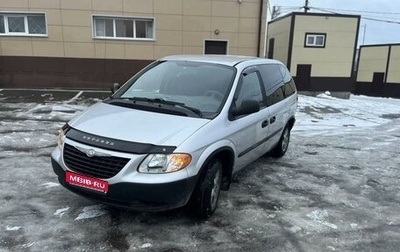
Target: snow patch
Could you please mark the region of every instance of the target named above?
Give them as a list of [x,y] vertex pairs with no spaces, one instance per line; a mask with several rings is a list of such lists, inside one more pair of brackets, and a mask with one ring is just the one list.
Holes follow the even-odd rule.
[[332,246],[327,246],[327,250],[328,249],[332,251],[336,251],[336,249]]
[[16,231],[21,229],[23,227],[19,226],[11,226],[7,225],[6,228],[7,231]]
[[45,186],[46,188],[50,188],[59,186],[61,184],[57,183],[51,182],[48,182],[41,184],[41,186]]
[[289,232],[294,233],[296,233],[302,231],[302,228],[298,226],[294,226],[289,228]]
[[338,98],[336,98],[331,96],[331,93],[328,91],[325,92],[317,95],[316,97],[321,98],[336,99]]
[[400,110],[399,101],[398,99],[375,98],[363,96],[359,96],[351,95],[349,99],[341,99],[330,96],[330,94],[324,93],[315,97],[299,95],[298,106],[298,112],[296,115],[297,120],[293,130],[294,133],[301,132],[302,136],[327,135],[336,135],[345,133],[350,131],[354,131],[354,128],[361,129],[367,127],[378,126],[392,121],[391,117],[386,119],[385,115],[390,114],[398,114]]
[[141,244],[140,248],[150,248],[154,246],[150,243],[146,243],[142,245]]
[[44,93],[40,95],[42,96],[40,97],[51,97],[54,95],[50,93]]
[[24,249],[28,248],[34,245],[35,242],[30,242],[32,243],[23,244],[22,247]]
[[65,103],[71,103],[77,99],[83,92],[84,91],[80,91],[78,94],[73,97],[68,101]]
[[329,215],[327,211],[328,210],[319,211],[321,210],[315,210],[305,215],[307,216],[307,217],[322,225],[329,227],[333,229],[337,229],[338,227],[334,224],[325,221],[325,220]]
[[102,205],[94,205],[92,206],[88,206],[83,208],[83,210],[75,219],[75,220],[79,220],[86,219],[95,218],[106,214],[106,211],[104,210]]
[[52,215],[59,216],[61,218],[70,208],[68,207],[64,208],[63,208],[56,210],[56,212]]
[[352,223],[350,224],[351,228],[353,228],[354,229],[358,227],[358,224],[354,223]]

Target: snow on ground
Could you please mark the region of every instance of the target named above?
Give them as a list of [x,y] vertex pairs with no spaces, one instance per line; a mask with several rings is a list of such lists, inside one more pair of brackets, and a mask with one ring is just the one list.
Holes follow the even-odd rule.
[[326,94],[322,94],[316,97],[300,96],[298,105],[299,111],[296,117],[297,121],[293,132],[298,132],[304,135],[317,135],[319,134],[328,135],[351,131],[355,128],[360,129],[367,127],[376,126],[390,122],[394,118],[400,118],[400,107],[398,99],[369,97],[365,96],[359,96],[351,95],[350,99],[341,99],[332,97]]
[[56,132],[67,121],[98,100],[77,92],[61,93],[51,92],[28,94],[0,92],[0,201],[0,251],[397,251],[400,246],[400,120],[400,100],[396,99],[351,96],[349,100],[333,98],[327,93],[317,97],[299,96],[299,107],[288,153],[282,159],[261,158],[240,172],[228,192],[222,192],[218,208],[215,214],[207,221],[194,220],[185,208],[163,213],[140,213],[119,210],[97,204],[74,194],[59,186],[50,163],[50,153],[56,144]]

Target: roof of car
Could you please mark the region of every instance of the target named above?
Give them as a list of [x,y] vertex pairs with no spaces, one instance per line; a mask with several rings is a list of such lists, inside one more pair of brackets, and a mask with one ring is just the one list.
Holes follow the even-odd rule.
[[234,66],[242,62],[256,61],[271,62],[275,62],[277,61],[273,60],[248,56],[228,55],[175,55],[171,56],[167,56],[159,60],[186,61],[192,61],[203,62],[220,64],[230,66]]

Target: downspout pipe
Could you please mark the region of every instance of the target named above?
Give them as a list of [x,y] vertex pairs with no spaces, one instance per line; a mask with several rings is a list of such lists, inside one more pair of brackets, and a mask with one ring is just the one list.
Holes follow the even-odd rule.
[[259,19],[259,26],[258,37],[257,52],[257,56],[260,57],[261,43],[262,24],[263,22],[262,23],[263,6],[263,1],[265,0],[260,0],[260,4]]

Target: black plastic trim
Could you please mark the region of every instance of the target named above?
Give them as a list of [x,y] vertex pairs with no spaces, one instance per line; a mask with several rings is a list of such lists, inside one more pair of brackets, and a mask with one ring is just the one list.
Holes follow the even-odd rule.
[[364,47],[375,47],[390,46],[400,46],[400,43],[387,43],[385,44],[375,44],[365,45],[361,45],[360,48],[361,49]]
[[362,16],[358,15],[340,14],[339,13],[335,14],[323,13],[314,13],[306,12],[308,13],[302,12],[292,12],[274,19],[268,22],[268,24],[273,23],[286,18],[293,15],[302,16],[312,16],[331,17],[336,17],[353,18],[359,18]]
[[172,153],[177,148],[174,146],[160,146],[147,143],[142,143],[132,142],[121,140],[104,137],[88,133],[72,128],[66,133],[66,137],[80,143],[86,144],[92,146],[114,151],[136,154],[154,154],[159,153],[168,154]]
[[[356,76],[358,73],[358,69],[355,69],[356,65],[357,50],[357,46],[359,37],[360,25],[360,21],[361,17],[359,15],[357,22],[357,26],[356,37],[354,43],[353,59],[352,63],[351,72],[351,77],[354,81],[358,78]],[[353,83],[351,88],[353,91],[355,87],[355,83]],[[357,54],[360,54],[360,50],[359,53]],[[358,60],[357,62],[359,62]]]
[[307,86],[302,85],[299,80],[297,76],[293,77],[298,91],[322,92],[324,92],[328,90],[332,92],[351,92],[353,88],[354,82],[354,80],[350,77],[312,77],[311,76],[309,85]]
[[400,83],[384,83],[383,88],[383,93],[379,94],[375,92],[373,92],[372,86],[372,82],[357,82],[356,85],[355,89],[353,93],[356,94],[361,95],[365,95],[377,97],[385,97],[400,98]]
[[286,65],[289,71],[291,70],[292,58],[293,49],[294,31],[295,23],[296,19],[296,15],[294,14],[292,14],[291,17],[290,31],[289,38],[289,43],[288,50],[287,61]]
[[384,83],[387,83],[387,78],[389,71],[390,64],[391,54],[392,47],[391,44],[388,48],[388,53],[386,66],[384,79]]

